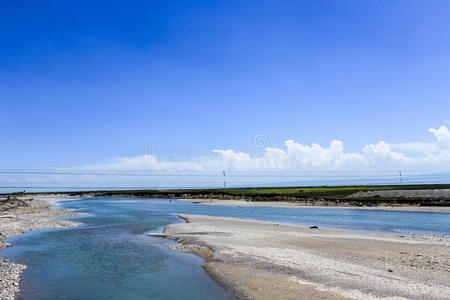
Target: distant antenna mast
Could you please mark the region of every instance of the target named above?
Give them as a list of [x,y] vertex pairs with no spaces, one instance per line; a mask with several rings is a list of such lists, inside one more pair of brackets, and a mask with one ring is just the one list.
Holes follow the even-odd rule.
[[224,188],[226,188],[226,183],[225,179],[226,175],[224,170],[223,169],[224,183]]
[[402,184],[403,183],[401,170],[399,170],[400,184]]

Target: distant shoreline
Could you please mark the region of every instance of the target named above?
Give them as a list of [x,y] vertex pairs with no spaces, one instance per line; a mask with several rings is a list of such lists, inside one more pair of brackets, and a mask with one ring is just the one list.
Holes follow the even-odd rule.
[[176,200],[190,202],[196,204],[229,206],[242,207],[265,207],[288,208],[317,209],[346,209],[369,210],[398,211],[425,212],[450,213],[450,207],[440,207],[402,206],[354,206],[339,206],[309,205],[304,205],[292,202],[286,202],[278,201],[274,202],[268,201],[251,201],[235,200],[213,199],[178,199]]
[[[315,207],[362,208],[381,208],[394,209],[406,207],[419,211],[446,211],[450,206],[450,184],[422,184],[417,185],[349,186],[328,186],[245,188],[207,189],[140,190],[110,190],[62,192],[28,193],[15,193],[19,196],[67,196],[90,197],[125,197],[148,198],[187,199],[193,199],[201,202],[212,199],[232,201],[244,201],[250,203],[259,203],[260,207],[263,202],[272,203],[285,203],[280,205],[295,204],[295,207]],[[1,198],[12,194],[0,194]]]

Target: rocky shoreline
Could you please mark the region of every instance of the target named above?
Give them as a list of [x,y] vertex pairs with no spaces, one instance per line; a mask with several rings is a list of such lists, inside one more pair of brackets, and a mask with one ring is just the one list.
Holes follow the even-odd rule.
[[428,212],[443,212],[450,213],[450,207],[440,206],[433,207],[431,206],[416,206],[412,205],[408,206],[339,206],[317,205],[305,205],[301,203],[278,201],[253,201],[235,200],[213,199],[176,199],[179,201],[187,201],[195,204],[212,205],[228,206],[251,207],[271,207],[284,208],[325,209],[349,209],[364,210],[405,211]]
[[[427,193],[428,190],[423,191],[419,190],[403,194],[404,191],[399,191],[394,194],[386,193],[381,194],[387,196],[383,197],[376,193],[367,194],[363,191],[356,196],[352,195],[340,198],[326,198],[306,196],[284,195],[270,195],[272,194],[251,196],[245,195],[232,195],[224,193],[212,192],[208,193],[168,192],[150,193],[146,192],[124,193],[106,192],[86,193],[82,196],[107,197],[125,197],[148,198],[186,199],[207,200],[213,199],[222,200],[236,200],[250,202],[288,202],[303,206],[319,206],[342,207],[407,207],[411,206],[424,207],[450,207],[450,189],[440,193],[446,196],[433,197],[423,196],[423,192]],[[78,195],[76,192],[68,195]],[[418,192],[417,196],[414,192]]]
[[[59,219],[78,216],[80,214],[61,209],[51,209],[51,207],[57,205],[56,201],[62,201],[66,199],[46,198],[31,199],[16,198],[4,199],[0,200],[0,251],[4,248],[12,246],[3,240],[34,230],[52,228],[64,228],[78,226],[79,223]],[[26,265],[16,264],[0,257],[0,300],[13,300],[16,294],[20,291],[19,286],[21,273],[26,269]]]
[[227,218],[187,215],[181,215],[186,222],[167,226],[162,234],[150,234],[173,239],[180,244],[173,249],[183,252],[192,252],[204,257],[206,261],[204,268],[208,274],[225,287],[239,299],[428,299],[450,299],[450,289],[447,284],[450,280],[450,237],[446,236],[419,235],[405,236],[389,236],[378,234],[348,232],[348,231],[311,228],[303,226]]
[[250,202],[281,202],[292,203],[299,206],[362,207],[437,207],[450,208],[450,184],[414,184],[412,185],[391,185],[369,186],[333,186],[311,187],[284,187],[262,188],[235,188],[213,189],[187,189],[153,190],[149,189],[137,190],[107,190],[87,191],[36,193],[20,194],[32,196],[56,196],[101,197],[123,197],[146,198],[189,199],[195,199],[202,201],[211,199],[224,200],[236,200]]

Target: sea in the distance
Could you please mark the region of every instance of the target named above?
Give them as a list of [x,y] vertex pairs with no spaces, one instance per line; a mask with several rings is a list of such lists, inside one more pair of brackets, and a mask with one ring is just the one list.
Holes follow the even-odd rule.
[[233,207],[193,204],[188,202],[164,199],[115,198],[87,198],[75,201],[62,202],[60,207],[74,209],[88,214],[72,219],[83,224],[77,228],[40,230],[27,233],[7,240],[13,247],[4,249],[0,255],[15,262],[22,263],[28,266],[23,274],[19,299],[233,299],[225,289],[209,278],[201,267],[203,259],[192,254],[180,253],[169,248],[174,242],[166,239],[146,236],[148,232],[160,232],[167,224],[184,222],[173,213],[197,214],[271,221],[361,231],[379,232],[398,235],[419,234],[434,234],[450,236],[450,213],[411,212],[343,209]]
[[[138,178],[132,177],[132,183],[126,184],[113,184],[105,185],[81,183],[72,185],[54,183],[50,184],[23,183],[23,179],[17,179],[20,184],[10,184],[0,186],[0,193],[19,193],[23,192],[34,193],[57,192],[91,191],[106,190],[119,190],[184,189],[219,188],[223,188],[225,180],[227,188],[258,187],[296,187],[319,186],[335,186],[398,185],[425,184],[446,184],[450,183],[450,174],[446,173],[441,173],[437,174],[414,175],[390,176],[381,177],[374,175],[367,177],[362,176],[324,177],[319,176],[310,178],[293,176],[280,178],[276,176],[272,177],[267,176],[263,177],[241,177],[232,174],[227,177],[189,177],[177,176],[170,179],[168,184],[167,180],[159,181],[157,176],[151,178],[155,179],[153,185],[145,181],[139,184]],[[11,178],[4,178],[5,174],[0,174],[0,179],[4,179],[5,182]],[[73,178],[73,182],[77,182],[76,178]],[[163,177],[164,180],[169,177]]]

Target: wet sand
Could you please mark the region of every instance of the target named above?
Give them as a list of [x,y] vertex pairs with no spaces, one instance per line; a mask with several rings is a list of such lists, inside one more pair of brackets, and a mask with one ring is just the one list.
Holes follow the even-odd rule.
[[400,237],[378,234],[349,232],[340,230],[314,229],[302,226],[238,219],[188,215],[181,215],[188,223],[173,224],[166,227],[163,234],[153,235],[171,238],[181,244],[174,248],[179,251],[196,253],[206,258],[205,270],[240,299],[450,299],[450,237],[438,236],[422,236]]
[[180,201],[186,201],[198,204],[213,205],[233,206],[252,207],[268,207],[291,208],[314,208],[337,209],[350,209],[373,210],[384,210],[407,211],[435,212],[450,212],[450,207],[433,207],[411,206],[371,206],[373,207],[366,206],[362,207],[352,206],[344,206],[346,205],[338,206],[308,205],[304,205],[301,203],[290,202],[276,201],[252,201],[236,200],[214,199],[177,199]]
[[[57,220],[60,218],[66,218],[80,215],[80,214],[61,209],[51,209],[50,207],[57,205],[57,201],[72,200],[74,199],[54,198],[38,198],[33,200],[25,199],[24,200],[28,206],[9,209],[5,211],[0,212],[0,252],[3,248],[12,246],[2,241],[14,236],[22,234],[32,230],[51,228],[63,228],[77,226],[79,223],[64,220]],[[17,264],[4,259],[0,257],[0,300],[12,300],[19,291],[20,276],[26,267],[25,265]]]

